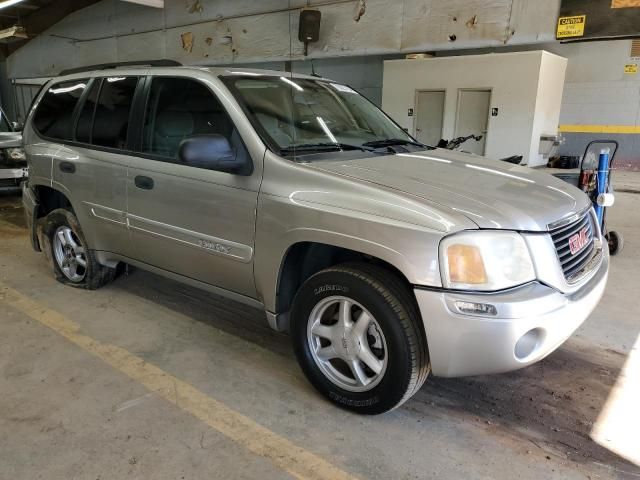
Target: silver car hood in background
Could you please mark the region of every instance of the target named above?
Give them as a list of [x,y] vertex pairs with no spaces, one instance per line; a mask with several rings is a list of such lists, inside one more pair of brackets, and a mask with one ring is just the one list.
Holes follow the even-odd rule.
[[578,189],[550,175],[528,168],[488,159],[483,157],[442,149],[436,149],[419,152],[396,154],[341,161],[313,161],[311,167],[386,187],[419,197],[444,209],[450,209],[462,214],[482,228],[528,231],[546,231],[548,225],[584,210],[590,206],[589,198]]

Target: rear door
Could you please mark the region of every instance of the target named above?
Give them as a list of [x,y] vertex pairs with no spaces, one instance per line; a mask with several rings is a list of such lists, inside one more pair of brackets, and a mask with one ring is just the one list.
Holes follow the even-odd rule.
[[71,138],[62,144],[53,161],[53,181],[60,189],[69,193],[84,233],[91,248],[126,255],[130,253],[130,245],[126,219],[126,187],[127,169],[130,156],[129,137],[131,123],[132,107],[138,86],[144,81],[144,76],[115,76],[92,79],[78,106],[71,127]]
[[[261,178],[264,148],[250,153],[232,116],[241,114],[225,95],[223,87],[206,77],[196,78],[198,74],[190,70],[189,76],[158,76],[149,80],[144,117],[140,134],[140,154],[131,161],[127,183],[128,201],[128,219],[135,251],[133,258],[150,265],[247,296],[255,296],[253,275],[254,234],[258,191]],[[254,165],[253,174],[246,176],[220,172],[182,164],[178,156],[180,141],[197,134],[220,134],[228,139],[235,154],[252,158]]]

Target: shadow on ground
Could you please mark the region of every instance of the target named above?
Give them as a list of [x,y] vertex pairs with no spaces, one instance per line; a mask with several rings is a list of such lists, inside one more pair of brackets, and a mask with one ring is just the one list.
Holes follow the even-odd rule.
[[[472,377],[456,379],[430,378],[420,392],[401,408],[421,416],[457,416],[504,439],[514,449],[514,443],[524,450],[541,451],[550,458],[554,456],[574,462],[603,464],[621,472],[640,475],[639,468],[592,441],[589,434],[624,363],[625,355],[614,351],[595,348],[589,352],[577,351],[565,346],[542,361],[522,370],[500,375]],[[287,335],[277,333],[269,328],[261,311],[139,270],[132,269],[118,281],[120,288],[201,322],[219,329],[294,360]]]

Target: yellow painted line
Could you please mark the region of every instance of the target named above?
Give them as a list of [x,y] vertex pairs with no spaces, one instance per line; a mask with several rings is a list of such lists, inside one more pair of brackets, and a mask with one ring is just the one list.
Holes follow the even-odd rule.
[[102,360],[139,383],[165,400],[196,417],[211,427],[251,452],[267,459],[297,479],[323,480],[327,479],[348,480],[355,480],[355,478],[318,456],[300,447],[283,437],[214,399],[186,383],[118,346],[103,343],[81,333],[78,325],[61,314],[38,303],[0,281],[0,301],[38,321],[74,344]]
[[565,124],[559,126],[559,131],[565,133],[590,133],[613,134],[640,134],[640,126],[628,125],[577,125]]

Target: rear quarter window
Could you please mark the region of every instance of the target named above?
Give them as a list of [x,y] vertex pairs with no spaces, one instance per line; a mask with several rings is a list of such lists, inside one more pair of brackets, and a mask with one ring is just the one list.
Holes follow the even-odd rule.
[[63,82],[52,85],[43,96],[34,115],[33,124],[37,132],[43,136],[55,139],[66,140],[71,140],[72,134],[72,121],[74,109],[79,99],[87,87],[88,79],[82,79],[67,82]]

